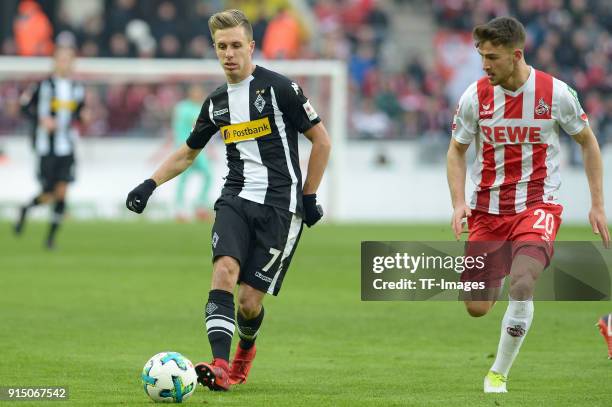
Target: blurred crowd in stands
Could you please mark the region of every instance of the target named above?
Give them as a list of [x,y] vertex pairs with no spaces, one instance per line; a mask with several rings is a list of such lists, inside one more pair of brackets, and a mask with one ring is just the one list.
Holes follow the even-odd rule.
[[[349,133],[352,137],[385,139],[448,138],[453,109],[458,101],[448,95],[445,79],[435,63],[430,67],[419,55],[410,56],[404,66],[390,66],[382,54],[387,43],[407,40],[397,37],[397,25],[402,23],[402,15],[393,15],[396,9],[405,10],[412,0],[303,0],[309,12],[292,8],[293,2],[286,0],[21,0],[3,0],[0,5],[2,17],[0,32],[1,54],[6,55],[50,55],[57,35],[63,32],[72,33],[79,55],[86,57],[174,58],[216,58],[206,22],[211,14],[226,8],[241,8],[253,23],[256,57],[268,59],[336,59],[346,61],[350,78],[349,103]],[[576,89],[602,144],[612,138],[612,8],[607,0],[434,0],[430,2],[415,2],[435,26],[432,32],[470,32],[473,26],[500,15],[513,15],[523,22],[528,31],[527,62],[562,79]],[[89,119],[85,135],[104,136],[130,133],[137,125],[139,133],[154,134],[169,117],[173,105],[184,96],[184,87],[173,84],[128,85],[114,84],[89,88],[87,99]],[[4,82],[0,84],[0,134],[21,123],[17,101],[21,85]]]

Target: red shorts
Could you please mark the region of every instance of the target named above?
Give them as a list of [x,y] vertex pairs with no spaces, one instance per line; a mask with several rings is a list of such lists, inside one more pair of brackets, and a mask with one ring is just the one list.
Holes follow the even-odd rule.
[[468,220],[469,237],[466,246],[466,255],[471,256],[487,253],[485,267],[481,269],[472,268],[462,272],[461,281],[485,281],[487,287],[499,287],[503,278],[510,273],[513,258],[518,254],[526,255],[534,258],[547,267],[554,253],[553,243],[561,222],[562,206],[548,203],[541,203],[522,212],[512,215],[496,215],[474,210]]

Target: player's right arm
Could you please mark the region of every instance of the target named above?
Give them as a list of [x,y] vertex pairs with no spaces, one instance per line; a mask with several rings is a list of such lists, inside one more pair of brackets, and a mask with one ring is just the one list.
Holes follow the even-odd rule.
[[451,222],[451,226],[456,239],[459,240],[463,228],[462,223],[463,218],[471,216],[471,210],[466,203],[465,198],[466,170],[467,172],[466,157],[466,153],[470,144],[463,144],[452,138],[449,147],[447,154],[447,178],[452,201],[453,211]]
[[218,130],[218,128],[212,119],[212,112],[213,106],[210,98],[207,98],[203,105],[198,118],[185,145],[182,146],[166,159],[150,178],[141,183],[128,194],[126,201],[127,208],[137,213],[143,213],[149,198],[157,187],[179,175],[189,167],[210,139]]
[[452,135],[447,155],[447,179],[449,187],[453,209],[453,214],[451,220],[451,226],[456,239],[459,240],[463,228],[462,223],[463,218],[471,216],[471,210],[466,203],[465,196],[465,190],[467,166],[466,161],[466,153],[471,143],[474,139],[477,133],[477,120],[476,111],[473,98],[475,85],[471,85],[461,97],[455,114],[452,126]]

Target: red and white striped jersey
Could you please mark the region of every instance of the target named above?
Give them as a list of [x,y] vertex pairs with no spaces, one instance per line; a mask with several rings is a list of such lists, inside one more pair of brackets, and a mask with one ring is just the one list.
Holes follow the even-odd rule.
[[460,99],[452,127],[452,135],[459,143],[466,144],[476,141],[477,156],[471,170],[471,177],[476,187],[470,203],[470,208],[493,214],[515,214],[541,202],[558,204],[557,193],[561,183],[559,168],[560,157],[559,126],[570,135],[578,134],[588,123],[587,117],[580,105],[575,91],[563,82],[545,73],[531,68],[527,81],[520,88],[512,92],[499,86],[492,86],[486,76],[468,87]]

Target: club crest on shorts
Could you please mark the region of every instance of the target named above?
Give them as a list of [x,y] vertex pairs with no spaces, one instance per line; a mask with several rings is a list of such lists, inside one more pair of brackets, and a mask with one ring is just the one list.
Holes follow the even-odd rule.
[[216,248],[216,246],[219,240],[219,236],[215,231],[212,237],[212,244],[213,248]]

